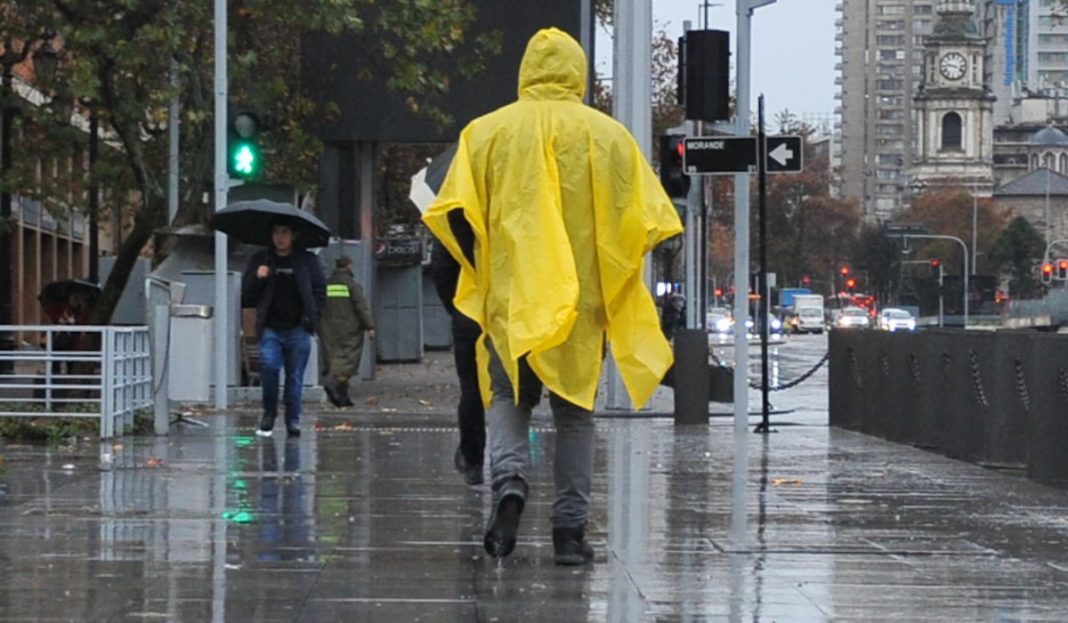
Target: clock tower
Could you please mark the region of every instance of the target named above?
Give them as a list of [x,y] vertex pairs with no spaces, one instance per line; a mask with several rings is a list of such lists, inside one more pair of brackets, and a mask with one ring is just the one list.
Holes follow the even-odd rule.
[[984,82],[984,56],[986,40],[980,36],[971,3],[967,0],[941,0],[938,7],[938,18],[931,34],[925,42],[923,80],[914,98],[917,127],[916,155],[911,172],[913,188],[949,187],[958,186],[973,190],[980,196],[990,196],[993,188],[993,107],[995,97]]

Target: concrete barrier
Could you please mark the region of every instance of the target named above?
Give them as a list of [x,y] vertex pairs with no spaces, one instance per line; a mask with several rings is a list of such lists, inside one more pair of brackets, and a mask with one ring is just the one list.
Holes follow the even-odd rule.
[[1037,334],[1032,338],[1033,378],[1035,383],[1027,383],[1027,394],[1030,407],[1027,436],[1027,467],[1028,477],[1039,482],[1068,486],[1068,336]]

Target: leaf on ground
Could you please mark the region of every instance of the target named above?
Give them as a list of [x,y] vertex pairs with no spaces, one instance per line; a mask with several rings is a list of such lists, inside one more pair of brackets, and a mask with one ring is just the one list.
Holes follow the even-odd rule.
[[426,407],[432,406],[432,402],[428,400],[423,399],[419,399],[419,403],[424,406],[428,406]]
[[146,466],[155,468],[163,466],[163,460],[159,458],[154,457],[150,457],[145,461]]
[[348,422],[343,422],[334,426],[334,430],[353,430],[353,425]]
[[773,486],[788,485],[799,485],[803,484],[803,480],[797,479],[775,478],[772,481]]

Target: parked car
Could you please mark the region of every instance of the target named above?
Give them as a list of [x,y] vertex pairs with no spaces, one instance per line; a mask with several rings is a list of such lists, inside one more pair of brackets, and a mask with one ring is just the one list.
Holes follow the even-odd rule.
[[885,308],[879,313],[877,323],[879,329],[887,331],[914,331],[916,327],[916,320],[911,313],[906,310],[898,308]]
[[862,328],[869,328],[870,324],[867,311],[862,308],[853,306],[849,306],[842,309],[837,313],[834,322],[834,326],[841,329]]

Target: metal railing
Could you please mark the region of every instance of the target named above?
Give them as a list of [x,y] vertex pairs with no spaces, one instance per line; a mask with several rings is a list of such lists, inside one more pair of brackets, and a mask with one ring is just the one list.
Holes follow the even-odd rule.
[[100,418],[100,437],[105,439],[133,428],[135,412],[154,404],[154,388],[149,331],[143,326],[25,325],[0,325],[0,332],[14,333],[19,349],[0,352],[0,417]]

